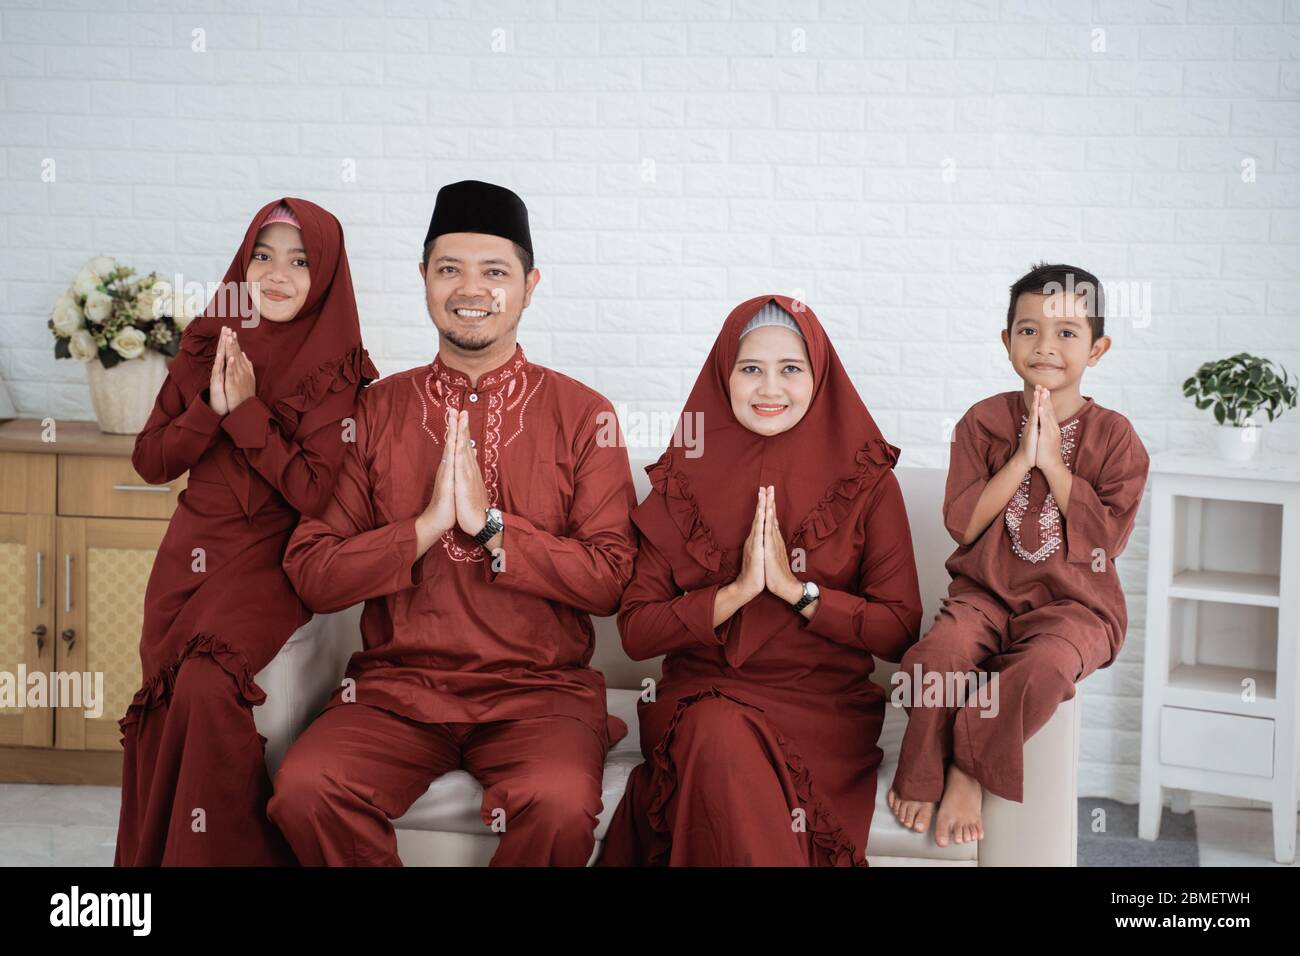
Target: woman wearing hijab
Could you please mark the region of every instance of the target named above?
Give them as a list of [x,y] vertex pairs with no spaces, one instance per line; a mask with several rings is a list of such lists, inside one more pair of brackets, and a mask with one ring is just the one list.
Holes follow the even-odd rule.
[[697,416],[704,433],[702,455],[671,446],[648,471],[654,490],[632,513],[643,543],[617,619],[624,647],[634,660],[666,654],[654,699],[638,703],[643,763],[634,770],[604,843],[603,865],[866,865],[866,846],[874,802],[886,692],[870,679],[875,656],[896,662],[918,636],[921,608],[908,521],[893,467],[899,453],[878,431],[812,310],[786,296],[764,295],[740,304],[729,316],[691,392],[682,416]]
[[147,589],[140,651],[144,681],[121,721],[125,768],[115,865],[292,865],[294,856],[265,813],[271,788],[251,707],[266,700],[253,678],[310,616],[281,569],[281,560],[300,513],[319,515],[330,498],[349,435],[358,390],[379,376],[362,343],[341,224],[329,211],[302,199],[286,198],[258,210],[214,300],[186,329],[152,413],[134,446],[132,465],[146,481],[161,484],[190,473],[156,557]]

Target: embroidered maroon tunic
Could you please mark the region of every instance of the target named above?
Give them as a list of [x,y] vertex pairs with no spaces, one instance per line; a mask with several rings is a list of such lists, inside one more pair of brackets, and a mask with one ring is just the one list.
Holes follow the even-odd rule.
[[904,800],[939,801],[949,761],[980,781],[984,788],[1008,800],[1023,800],[1023,743],[1049,720],[1061,702],[1074,697],[1077,681],[1113,662],[1123,644],[1127,622],[1126,604],[1115,562],[1132,534],[1150,459],[1127,418],[1087,398],[1077,413],[1061,424],[1061,456],[1072,476],[1067,512],[1063,516],[1040,469],[1030,469],[1004,510],[968,547],[961,542],[985,485],[1015,454],[1027,418],[1023,390],[994,395],[972,406],[955,429],[944,506],[945,525],[959,545],[945,564],[953,580],[935,623],[903,659],[901,670],[906,675],[996,673],[996,709],[981,702],[911,706],[893,789]]
[[[588,666],[594,650],[591,616],[612,613],[630,576],[636,548],[629,513],[635,499],[625,447],[600,444],[615,412],[604,397],[576,380],[529,362],[518,345],[512,358],[471,386],[468,378],[440,361],[385,378],[364,393],[357,409],[358,441],[343,463],[333,502],[320,518],[304,518],[292,538],[283,564],[308,606],[329,612],[366,600],[361,625],[365,648],[352,657],[347,674],[356,681],[356,699],[423,722],[487,722],[561,713],[583,721],[610,746],[627,733],[622,720],[607,716],[604,675]],[[505,568],[494,572],[491,556],[458,528],[451,529],[417,561],[415,521],[431,499],[448,410],[467,409],[490,504],[503,511]],[[337,689],[325,709],[341,704],[346,685]]]
[[[486,828],[504,822],[493,865],[585,865],[593,851],[606,750],[628,732],[621,719],[607,715],[604,675],[588,666],[595,648],[591,614],[611,614],[631,575],[636,541],[629,514],[636,494],[610,403],[584,384],[528,361],[519,346],[508,361],[476,382],[440,361],[388,377],[365,392],[357,408],[358,441],[344,461],[333,501],[320,518],[304,518],[291,540],[284,564],[307,604],[323,612],[366,601],[361,623],[364,648],[352,656],[345,680],[307,731],[292,745],[277,775],[268,809],[305,865],[401,865],[392,823],[442,774],[463,767],[484,787],[481,814]],[[415,523],[432,496],[447,413],[467,410],[489,503],[503,512],[504,533],[497,561],[456,526],[418,558]]]
[[1123,589],[1113,562],[1123,551],[1134,526],[1150,463],[1142,442],[1126,418],[1088,398],[1076,414],[1061,424],[1061,457],[1073,475],[1067,516],[1062,516],[1041,471],[1031,468],[999,519],[968,547],[959,544],[986,483],[1015,453],[1026,417],[1022,390],[998,394],[973,406],[955,429],[944,510],[945,525],[959,545],[945,565],[952,578],[949,594],[966,596],[975,601],[993,599],[1015,616],[1064,601],[1104,626],[1104,644],[1090,644],[1079,630],[1062,626],[1063,636],[1072,641],[1090,668],[1109,666],[1123,643],[1128,619]]

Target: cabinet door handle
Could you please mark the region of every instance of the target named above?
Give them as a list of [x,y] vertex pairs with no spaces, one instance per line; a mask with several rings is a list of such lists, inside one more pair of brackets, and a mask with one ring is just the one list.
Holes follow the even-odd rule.
[[43,605],[43,552],[39,550],[36,553],[35,563],[36,573],[35,596],[35,605],[36,609],[41,609]]
[[65,554],[65,612],[71,612],[72,608],[72,554]]
[[43,653],[43,649],[45,644],[45,634],[48,632],[44,624],[38,624],[32,633],[37,638],[36,642],[39,656]]
[[119,491],[153,492],[170,493],[170,486],[137,485],[125,484],[114,484],[112,490]]
[[73,648],[75,644],[75,631],[69,628],[63,631],[61,635],[67,646],[67,650],[70,652]]

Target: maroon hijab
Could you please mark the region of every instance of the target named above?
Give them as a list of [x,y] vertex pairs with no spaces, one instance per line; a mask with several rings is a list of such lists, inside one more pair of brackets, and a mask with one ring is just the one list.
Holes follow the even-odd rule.
[[[363,346],[341,223],[324,208],[303,199],[285,197],[266,204],[254,216],[216,294],[203,312],[184,329],[178,354],[168,368],[188,402],[198,400],[208,386],[222,326],[235,330],[240,347],[253,363],[257,396],[270,409],[273,421],[285,436],[300,441],[319,428],[334,424],[352,412],[359,390],[380,376]],[[247,316],[234,306],[239,291],[247,281],[247,268],[257,236],[270,214],[282,202],[289,206],[300,223],[311,281],[306,301],[292,321],[276,322],[264,319],[246,328]],[[219,467],[250,518],[275,490],[248,463],[243,450],[224,442],[216,453]]]
[[[777,517],[788,549],[803,548],[808,564],[796,577],[817,580],[817,567],[840,569],[849,560],[850,536],[834,534],[859,497],[894,466],[900,451],[884,439],[839,359],[818,319],[808,306],[788,297],[766,294],[738,305],[729,315],[693,387],[681,415],[701,415],[703,447],[697,458],[675,442],[648,471],[654,490],[632,513],[637,527],[670,561],[677,584],[687,590],[727,583],[738,575],[760,485],[774,485]],[[803,417],[794,427],[774,436],[760,436],[738,422],[732,410],[728,383],[744,326],[767,302],[775,302],[795,320],[803,334],[814,380],[813,396]],[[766,591],[738,612],[737,630],[727,641],[726,656],[737,667],[784,626],[790,611],[782,600]],[[680,419],[677,435],[689,434]]]

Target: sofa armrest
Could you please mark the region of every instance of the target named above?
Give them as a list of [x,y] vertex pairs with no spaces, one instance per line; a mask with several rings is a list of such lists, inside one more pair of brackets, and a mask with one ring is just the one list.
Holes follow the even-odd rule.
[[1080,702],[1077,690],[1075,697],[1060,704],[1052,718],[1024,744],[1023,803],[1010,802],[987,792],[983,798],[982,813],[985,837],[978,845],[979,866],[1077,866],[1078,786],[1078,755],[1080,732]]
[[266,740],[265,748],[268,771],[274,775],[290,745],[316,717],[345,674],[348,661],[354,652],[361,649],[360,618],[364,605],[358,604],[333,614],[318,614],[294,633],[274,658],[256,677],[257,684],[267,693],[266,702],[254,708],[254,718],[258,731]]

